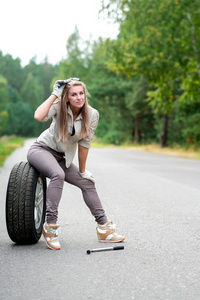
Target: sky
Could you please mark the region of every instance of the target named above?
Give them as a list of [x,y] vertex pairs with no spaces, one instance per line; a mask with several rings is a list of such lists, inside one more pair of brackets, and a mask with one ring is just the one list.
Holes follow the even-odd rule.
[[101,0],[75,0],[71,1],[67,0],[35,0],[31,1],[27,0],[2,0],[0,6],[1,13],[0,22],[0,49],[4,54],[10,54],[14,58],[20,58],[22,66],[28,64],[30,59],[36,56],[36,62],[41,64],[47,56],[49,64],[57,64],[67,55],[66,48],[67,41],[70,35],[75,31],[76,25],[80,35],[83,40],[97,40],[100,36],[104,38],[116,38],[118,31],[118,25],[113,23],[107,18],[105,13],[99,15],[99,11],[101,7]]

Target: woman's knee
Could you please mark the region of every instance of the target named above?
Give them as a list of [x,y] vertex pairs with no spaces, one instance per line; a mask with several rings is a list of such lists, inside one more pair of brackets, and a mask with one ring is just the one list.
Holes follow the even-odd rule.
[[55,181],[64,182],[65,178],[65,174],[63,170],[61,168],[59,169],[54,170],[50,176],[50,179]]

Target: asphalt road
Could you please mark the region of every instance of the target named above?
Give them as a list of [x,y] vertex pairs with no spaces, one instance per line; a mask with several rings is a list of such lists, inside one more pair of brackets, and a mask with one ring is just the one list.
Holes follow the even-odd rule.
[[18,299],[22,300],[65,299],[73,300],[98,299],[112,300],[117,299],[125,299],[151,300],[160,299],[180,300],[200,299],[200,161],[142,152],[117,149],[91,149],[89,154],[87,167],[94,175],[98,192],[108,217],[116,223],[118,232],[125,235],[124,250],[86,254],[86,250],[106,246],[98,243],[95,230],[96,225],[88,209],[83,202],[80,190],[72,186],[65,184],[59,211],[59,222],[61,226],[60,242],[62,246],[61,251],[52,251],[47,249],[42,237],[36,245],[24,246],[15,245],[9,238],[7,234],[5,220],[5,201],[8,178],[13,165],[18,162],[26,159],[26,152],[33,140],[29,140],[25,144],[24,148],[16,150],[7,160],[4,167],[0,169],[0,300]]

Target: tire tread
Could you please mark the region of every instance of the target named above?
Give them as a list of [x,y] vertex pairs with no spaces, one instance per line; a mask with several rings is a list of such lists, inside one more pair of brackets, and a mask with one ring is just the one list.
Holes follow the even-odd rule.
[[6,201],[6,218],[7,230],[10,237],[12,241],[21,244],[31,244],[37,242],[41,236],[42,232],[42,226],[36,231],[34,220],[34,211],[35,191],[38,177],[41,177],[43,182],[44,196],[44,203],[42,224],[44,221],[45,216],[46,192],[46,178],[42,175],[37,172],[28,162],[20,162],[15,165],[12,170],[9,178],[7,190]]

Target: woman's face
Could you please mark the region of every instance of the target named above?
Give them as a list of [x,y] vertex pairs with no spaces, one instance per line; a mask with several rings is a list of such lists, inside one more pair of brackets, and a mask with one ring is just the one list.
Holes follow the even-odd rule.
[[83,106],[85,103],[85,94],[84,90],[82,86],[72,86],[69,90],[68,96],[68,100],[72,109],[76,110],[80,110]]

